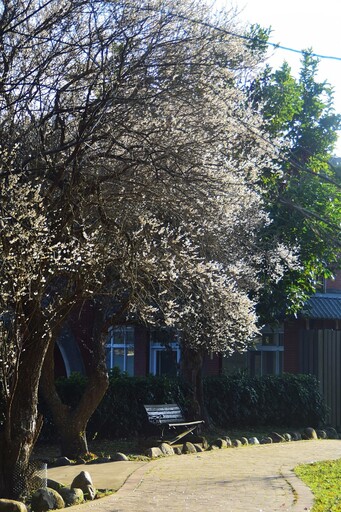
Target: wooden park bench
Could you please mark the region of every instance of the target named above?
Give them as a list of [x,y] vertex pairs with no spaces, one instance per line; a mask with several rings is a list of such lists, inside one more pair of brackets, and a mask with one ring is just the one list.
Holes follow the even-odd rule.
[[174,404],[144,405],[144,406],[150,423],[157,426],[161,429],[161,440],[165,441],[164,435],[166,428],[167,430],[174,429],[175,431],[182,430],[175,438],[166,441],[170,444],[174,444],[189,433],[193,433],[198,426],[204,422],[203,420],[191,421],[186,421],[179,405],[172,403]]

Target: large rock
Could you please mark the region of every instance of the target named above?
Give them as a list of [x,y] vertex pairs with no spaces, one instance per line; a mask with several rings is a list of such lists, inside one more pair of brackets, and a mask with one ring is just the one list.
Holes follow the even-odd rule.
[[94,486],[93,487],[92,479],[90,475],[87,471],[82,471],[76,476],[72,482],[71,487],[72,489],[76,488],[82,490],[84,494],[84,498],[87,500],[93,500],[96,496],[96,490]]
[[84,494],[82,490],[78,488],[75,488],[71,489],[67,487],[65,487],[60,489],[60,494],[64,500],[66,506],[71,506],[80,504],[84,502]]
[[170,455],[174,455],[174,450],[172,446],[167,443],[161,443],[160,448],[161,451],[163,455],[169,456]]
[[203,452],[204,450],[201,444],[197,443],[194,443],[194,446],[197,452]]
[[241,437],[241,440],[240,438],[242,445],[243,445],[245,446],[249,444],[248,441],[249,440],[245,437]]
[[0,511],[3,512],[27,512],[27,508],[25,504],[24,503],[13,500],[5,499],[0,499]]
[[45,512],[49,510],[61,509],[65,507],[65,503],[62,497],[58,492],[53,489],[48,488],[44,489],[43,488],[38,490],[32,495],[31,502],[31,510],[34,512]]
[[93,485],[92,479],[90,474],[86,471],[81,471],[73,480],[71,484],[71,488],[78,488],[82,490],[84,493],[86,490],[88,485]]
[[182,447],[180,446],[175,446],[173,449],[175,454],[177,455],[181,455],[182,453]]
[[258,445],[260,444],[258,438],[256,437],[252,437],[248,439],[249,444],[252,445]]

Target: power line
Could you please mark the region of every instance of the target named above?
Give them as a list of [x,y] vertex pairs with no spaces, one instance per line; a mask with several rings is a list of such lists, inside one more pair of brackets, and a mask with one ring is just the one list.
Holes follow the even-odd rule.
[[[198,23],[212,29],[234,37],[250,41],[251,42],[265,44],[273,47],[276,49],[280,49],[304,55],[308,53],[307,50],[299,50],[289,47],[284,46],[270,41],[265,41],[256,37],[249,36],[229,31],[223,28],[213,24],[192,18],[187,17],[183,15],[176,13],[176,16],[187,20],[193,23]],[[341,57],[331,56],[315,53],[309,51],[309,55],[316,57],[320,59],[327,59],[332,60],[341,61]]]
[[[296,53],[302,55],[308,54],[307,50],[299,50],[289,47],[284,46],[274,42],[268,41],[263,40],[256,37],[248,36],[244,34],[239,34],[225,29],[209,22],[187,16],[180,13],[174,12],[170,12],[171,15],[180,19],[183,19],[192,23],[199,24],[206,27],[214,30],[240,39],[247,40],[251,42],[263,44],[279,49]],[[330,60],[341,61],[341,57],[326,55],[315,53],[309,51],[309,55],[321,59]],[[141,10],[151,11],[155,12],[155,8],[148,7],[141,8]]]
[[[307,51],[294,49],[294,48],[284,46],[268,41],[267,40],[266,44],[275,48],[276,49],[280,49],[296,53],[303,55],[307,53]],[[309,55],[322,59],[341,61],[341,57],[331,56],[316,53],[310,52],[309,51]],[[249,39],[256,42],[262,42],[262,41],[255,38],[250,37]],[[265,43],[264,40],[263,43]]]

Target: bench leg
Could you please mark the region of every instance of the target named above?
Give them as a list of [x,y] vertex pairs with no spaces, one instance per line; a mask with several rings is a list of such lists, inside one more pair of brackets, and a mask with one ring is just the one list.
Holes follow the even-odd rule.
[[173,439],[169,441],[167,441],[170,445],[174,444],[182,438],[188,434],[194,431],[198,426],[199,425],[196,425],[192,427],[183,432],[177,436]]

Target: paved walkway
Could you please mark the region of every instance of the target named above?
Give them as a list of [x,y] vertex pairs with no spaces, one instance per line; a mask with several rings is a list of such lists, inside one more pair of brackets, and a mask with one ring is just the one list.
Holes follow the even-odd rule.
[[[341,440],[325,440],[323,441],[303,441],[279,444],[252,446],[164,458],[139,466],[118,492],[106,498],[77,507],[69,507],[70,512],[157,512],[211,512],[209,510],[229,512],[308,512],[313,505],[313,497],[310,491],[294,474],[292,470],[298,463],[307,463],[315,461],[341,458]],[[100,487],[100,482],[96,482],[96,466],[88,467],[93,478],[94,484]]]

